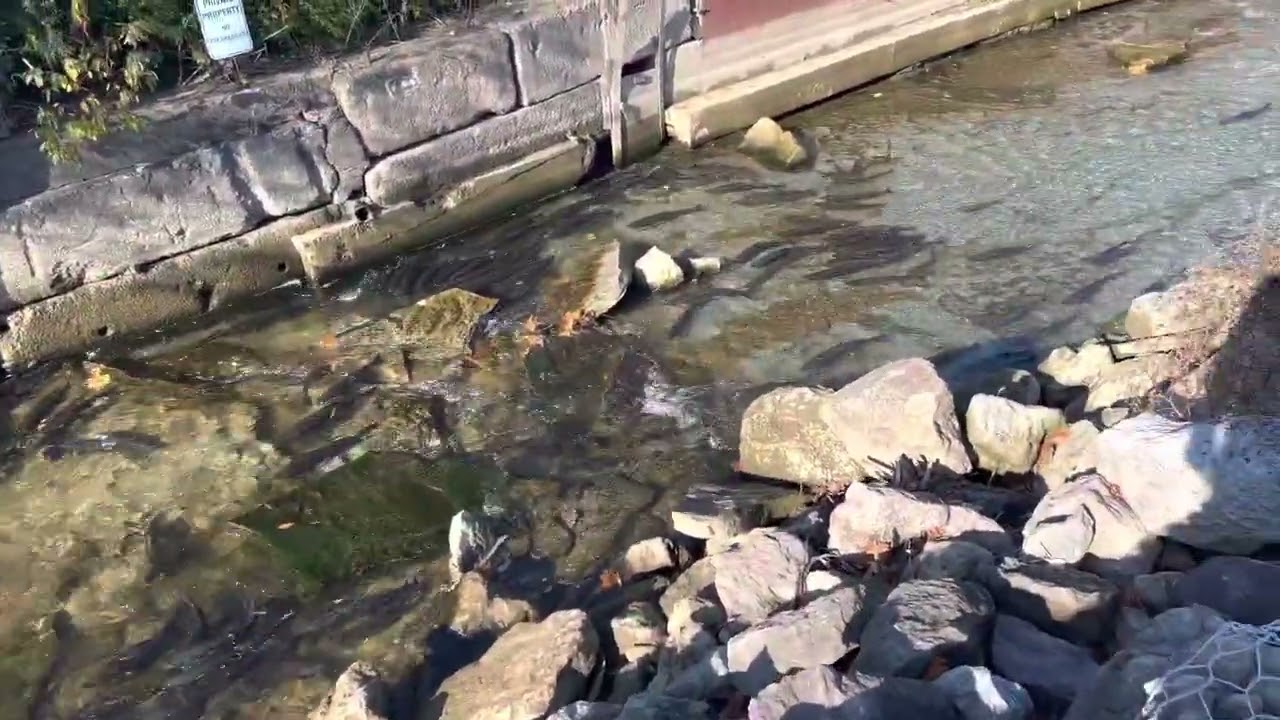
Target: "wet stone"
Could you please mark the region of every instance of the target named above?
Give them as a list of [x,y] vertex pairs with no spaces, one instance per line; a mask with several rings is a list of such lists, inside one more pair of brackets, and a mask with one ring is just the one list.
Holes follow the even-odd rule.
[[572,330],[577,322],[600,317],[617,305],[625,294],[632,277],[632,269],[623,262],[621,245],[617,240],[601,242],[597,241],[587,250],[570,258],[544,283],[543,294],[546,310],[550,315],[546,321],[561,325],[563,330]]
[[784,170],[792,170],[805,164],[809,158],[808,152],[792,132],[785,130],[775,121],[769,118],[760,118],[746,133],[740,145],[740,150],[768,167]]

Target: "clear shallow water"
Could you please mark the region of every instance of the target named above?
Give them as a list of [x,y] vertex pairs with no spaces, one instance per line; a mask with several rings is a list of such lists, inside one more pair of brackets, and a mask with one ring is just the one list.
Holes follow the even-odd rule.
[[[813,167],[792,175],[765,171],[735,152],[733,138],[691,154],[674,149],[497,225],[314,294],[299,293],[125,353],[103,353],[101,367],[67,363],[0,384],[4,445],[0,502],[0,718],[301,718],[356,656],[406,674],[426,653],[428,677],[463,658],[428,631],[448,615],[450,599],[441,593],[444,522],[457,508],[501,508],[512,520],[513,549],[528,560],[516,581],[547,604],[601,602],[591,576],[625,544],[663,531],[669,506],[689,483],[728,478],[739,412],[760,389],[783,382],[839,384],[885,361],[911,355],[931,356],[954,378],[997,364],[1027,364],[1044,349],[1085,336],[1123,311],[1133,296],[1230,247],[1241,235],[1274,225],[1280,110],[1224,126],[1220,119],[1270,103],[1280,83],[1280,9],[1265,0],[1130,3],[1056,28],[987,45],[798,114],[785,123],[804,130],[821,149]],[[663,296],[629,299],[600,327],[522,354],[510,335],[541,303],[557,264],[613,237],[727,259],[724,272]],[[353,344],[347,331],[453,285],[501,300],[473,358],[437,357],[406,379],[372,361],[397,339],[386,335]],[[1106,44],[1127,36],[1190,38],[1192,61],[1146,77],[1130,78],[1106,60]],[[421,677],[409,676],[398,696],[410,699]]]

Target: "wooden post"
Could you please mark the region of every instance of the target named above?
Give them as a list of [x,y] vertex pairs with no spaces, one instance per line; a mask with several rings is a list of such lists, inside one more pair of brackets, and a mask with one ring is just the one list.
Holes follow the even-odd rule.
[[631,0],[601,0],[603,49],[604,53],[604,67],[601,82],[602,106],[604,125],[610,136],[614,167],[625,166],[625,124],[622,105],[622,75],[625,48],[624,31],[627,11]]
[[665,41],[665,23],[667,15],[667,6],[668,0],[659,0],[656,39],[656,57],[655,68],[657,75],[657,90],[658,98],[657,117],[659,142],[663,144],[666,140],[665,111],[668,100],[668,80],[667,45]]

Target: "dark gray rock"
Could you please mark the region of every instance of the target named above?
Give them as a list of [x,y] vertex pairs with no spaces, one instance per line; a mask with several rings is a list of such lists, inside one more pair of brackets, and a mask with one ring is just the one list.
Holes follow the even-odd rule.
[[648,692],[632,697],[623,707],[621,713],[617,716],[617,720],[709,720],[711,713],[709,706],[702,701],[668,696]]
[[1020,684],[1031,692],[1039,704],[1043,700],[1050,704],[1070,702],[1081,688],[1091,683],[1098,671],[1098,666],[1088,650],[1043,632],[1030,623],[1010,615],[1000,615],[996,617],[991,646],[992,668],[1001,675]]
[[657,606],[650,602],[634,602],[627,605],[621,614],[610,621],[615,646],[621,656],[628,662],[635,662],[653,657],[665,644],[667,637],[666,620]]
[[1026,720],[1031,717],[1034,707],[1030,696],[1021,685],[992,673],[985,667],[962,666],[950,669],[934,681],[934,686],[943,691],[951,700],[965,720]]
[[[1189,659],[1204,646],[1207,640],[1227,622],[1215,612],[1202,606],[1172,609],[1154,618],[1150,626],[1139,634],[1126,648],[1112,657],[1093,678],[1080,686],[1075,699],[1065,716],[1065,720],[1132,720],[1140,715],[1148,698],[1146,684],[1163,676],[1176,666]],[[1187,717],[1205,717],[1193,714]]]
[[1132,590],[1138,600],[1146,610],[1154,614],[1160,614],[1180,604],[1175,599],[1175,588],[1184,573],[1180,572],[1158,572],[1135,577],[1132,584]]
[[845,676],[831,668],[823,666],[810,668],[784,677],[760,691],[750,702],[748,709],[748,720],[816,720],[830,718],[828,711],[846,703],[861,689],[849,681]]
[[[852,680],[863,688],[851,699],[835,710],[833,717],[839,720],[884,720],[895,719],[962,720],[957,709],[945,692],[926,681],[898,677],[874,678],[859,675]],[[785,720],[793,720],[790,714]]]
[[1000,612],[1027,620],[1045,631],[1074,643],[1089,645],[1103,642],[1110,634],[1120,599],[1119,588],[1105,579],[1069,566],[1006,558],[985,574],[985,584],[991,593]]
[[621,705],[610,703],[605,703],[578,701],[562,708],[548,717],[547,720],[616,720],[622,709]]
[[854,665],[857,671],[873,675],[915,677],[922,676],[934,658],[941,657],[951,665],[984,665],[984,649],[995,610],[994,603],[989,593],[979,585],[948,580],[918,580],[900,584],[876,611],[863,631],[860,650]]
[[733,682],[742,692],[754,695],[786,674],[798,669],[806,669],[835,663],[856,647],[864,626],[882,598],[878,586],[857,584],[838,588],[798,609],[779,613],[733,637],[727,644],[727,659]]
[[1280,565],[1236,556],[1217,556],[1209,559],[1197,567],[1183,574],[1173,587],[1172,598],[1174,604],[1182,606],[1197,604],[1211,608],[1230,620],[1257,625],[1265,625],[1280,618]]
[[929,542],[917,556],[913,558],[904,575],[904,579],[932,580],[941,579],[966,580],[981,580],[994,569],[996,560],[994,555],[988,550],[979,545],[959,540]]
[[774,612],[794,603],[802,589],[803,574],[809,562],[809,550],[802,540],[791,534],[771,529],[758,529],[741,536],[730,549],[712,558],[715,565],[715,591],[731,622],[749,625],[761,622]]

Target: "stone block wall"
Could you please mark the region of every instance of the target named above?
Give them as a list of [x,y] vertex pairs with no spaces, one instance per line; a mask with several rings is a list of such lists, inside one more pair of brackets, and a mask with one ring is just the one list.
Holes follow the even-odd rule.
[[[178,91],[142,109],[148,124],[141,133],[120,133],[88,148],[80,165],[50,166],[28,132],[0,142],[0,361],[11,368],[84,346],[116,332],[175,319],[232,299],[228,289],[251,294],[306,275],[309,265],[298,252],[282,259],[280,235],[314,237],[386,216],[399,232],[433,220],[465,199],[485,205],[486,193],[511,204],[563,189],[566,164],[537,162],[560,186],[539,188],[537,178],[522,178],[518,191],[498,191],[485,177],[503,177],[502,168],[561,146],[581,178],[593,156],[588,139],[603,134],[599,79],[603,66],[600,11],[593,2],[531,15],[496,15],[460,28],[444,28],[387,48],[251,80],[247,87],[212,87]],[[631,0],[625,32],[628,61],[653,57],[660,23],[657,0]],[[224,244],[240,252],[231,274],[174,273],[170,267],[198,267],[189,257]],[[670,45],[691,38],[691,0],[668,0],[664,25]],[[149,293],[147,302],[104,305],[103,297],[134,297]],[[259,245],[270,271],[263,273],[255,256]],[[77,315],[74,322],[51,322],[54,315]],[[385,255],[396,252],[394,239],[384,239]],[[377,253],[345,253],[367,262]]]

